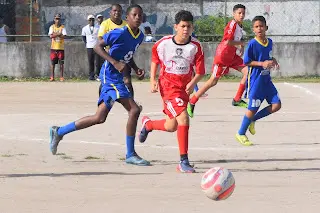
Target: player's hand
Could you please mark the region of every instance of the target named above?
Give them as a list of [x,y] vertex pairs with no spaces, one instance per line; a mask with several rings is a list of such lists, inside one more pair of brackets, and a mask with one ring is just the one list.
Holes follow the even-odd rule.
[[244,46],[241,45],[241,46],[239,50],[239,56],[242,57],[244,53]]
[[192,94],[192,93],[194,89],[194,85],[190,83],[188,83],[185,90],[188,95]]
[[265,69],[271,69],[274,65],[274,61],[272,60],[267,60],[262,63],[262,67]]
[[273,58],[273,67],[277,70],[281,69],[280,68],[280,66],[275,58]]
[[127,70],[127,67],[125,63],[119,61],[117,62],[113,65],[120,73],[121,73],[125,71],[126,68]]
[[154,80],[151,80],[150,84],[151,82],[151,92],[154,93],[158,92],[158,82]]
[[139,68],[139,69],[135,71],[137,75],[139,80],[143,80],[145,75],[145,70]]

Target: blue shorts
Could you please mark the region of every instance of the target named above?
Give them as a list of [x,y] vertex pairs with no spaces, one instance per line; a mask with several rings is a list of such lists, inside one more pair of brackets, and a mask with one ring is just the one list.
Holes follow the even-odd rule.
[[252,87],[253,88],[250,88],[248,92],[249,98],[248,109],[253,111],[257,111],[264,100],[265,100],[269,103],[267,104],[272,104],[281,103],[279,95],[277,90],[271,80],[268,82],[263,82],[265,83],[259,85],[258,83],[253,84]]
[[103,102],[105,103],[109,111],[112,107],[114,103],[114,102],[122,98],[130,98],[132,97],[130,92],[126,85],[123,83],[114,83],[116,84],[104,83],[106,84],[102,84],[102,86],[100,96],[98,101],[98,105],[99,105]]

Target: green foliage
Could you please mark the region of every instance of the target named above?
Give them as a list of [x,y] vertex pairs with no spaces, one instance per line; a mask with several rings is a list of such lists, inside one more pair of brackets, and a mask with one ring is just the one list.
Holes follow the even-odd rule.
[[[226,25],[232,18],[233,17],[226,17],[221,14],[217,16],[205,16],[198,18],[195,22],[195,33],[198,37],[199,40],[203,42],[216,41],[221,41],[222,37],[223,37],[224,29]],[[246,33],[249,38],[252,37],[251,22],[250,20],[244,20],[243,26]]]

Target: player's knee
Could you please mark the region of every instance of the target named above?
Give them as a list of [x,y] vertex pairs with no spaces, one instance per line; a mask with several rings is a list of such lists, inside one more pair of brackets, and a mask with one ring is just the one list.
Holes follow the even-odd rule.
[[134,106],[132,106],[129,113],[129,116],[134,117],[139,117],[140,113],[140,108],[136,105]]
[[281,101],[280,103],[274,104],[273,103],[272,109],[273,113],[279,111],[281,108]]
[[59,60],[59,64],[62,65],[64,64],[64,60]]
[[98,115],[97,114],[94,118],[94,123],[97,124],[101,124],[105,122],[106,120],[106,116]]
[[178,124],[177,123],[173,123],[167,126],[166,127],[167,132],[173,132],[177,131]]
[[216,85],[218,81],[217,78],[211,77],[207,82],[208,86],[211,87],[215,86]]

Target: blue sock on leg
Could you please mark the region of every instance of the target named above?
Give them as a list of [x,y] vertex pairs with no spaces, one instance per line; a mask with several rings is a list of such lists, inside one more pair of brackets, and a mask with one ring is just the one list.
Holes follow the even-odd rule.
[[251,120],[245,115],[242,122],[241,126],[238,132],[239,135],[245,135],[248,128],[251,122]]
[[269,111],[269,106],[265,107],[265,108],[261,110],[257,113],[254,115],[253,120],[254,121],[258,120],[271,114]]
[[128,158],[132,157],[135,153],[134,145],[135,141],[135,136],[126,136],[126,141],[127,151],[126,158]]
[[196,84],[194,88],[194,90],[196,93],[199,89],[198,85]]
[[57,132],[60,137],[61,135],[61,137],[71,132],[76,131],[76,127],[75,122],[71,122],[73,123],[70,123],[64,126],[60,127],[59,128]]

